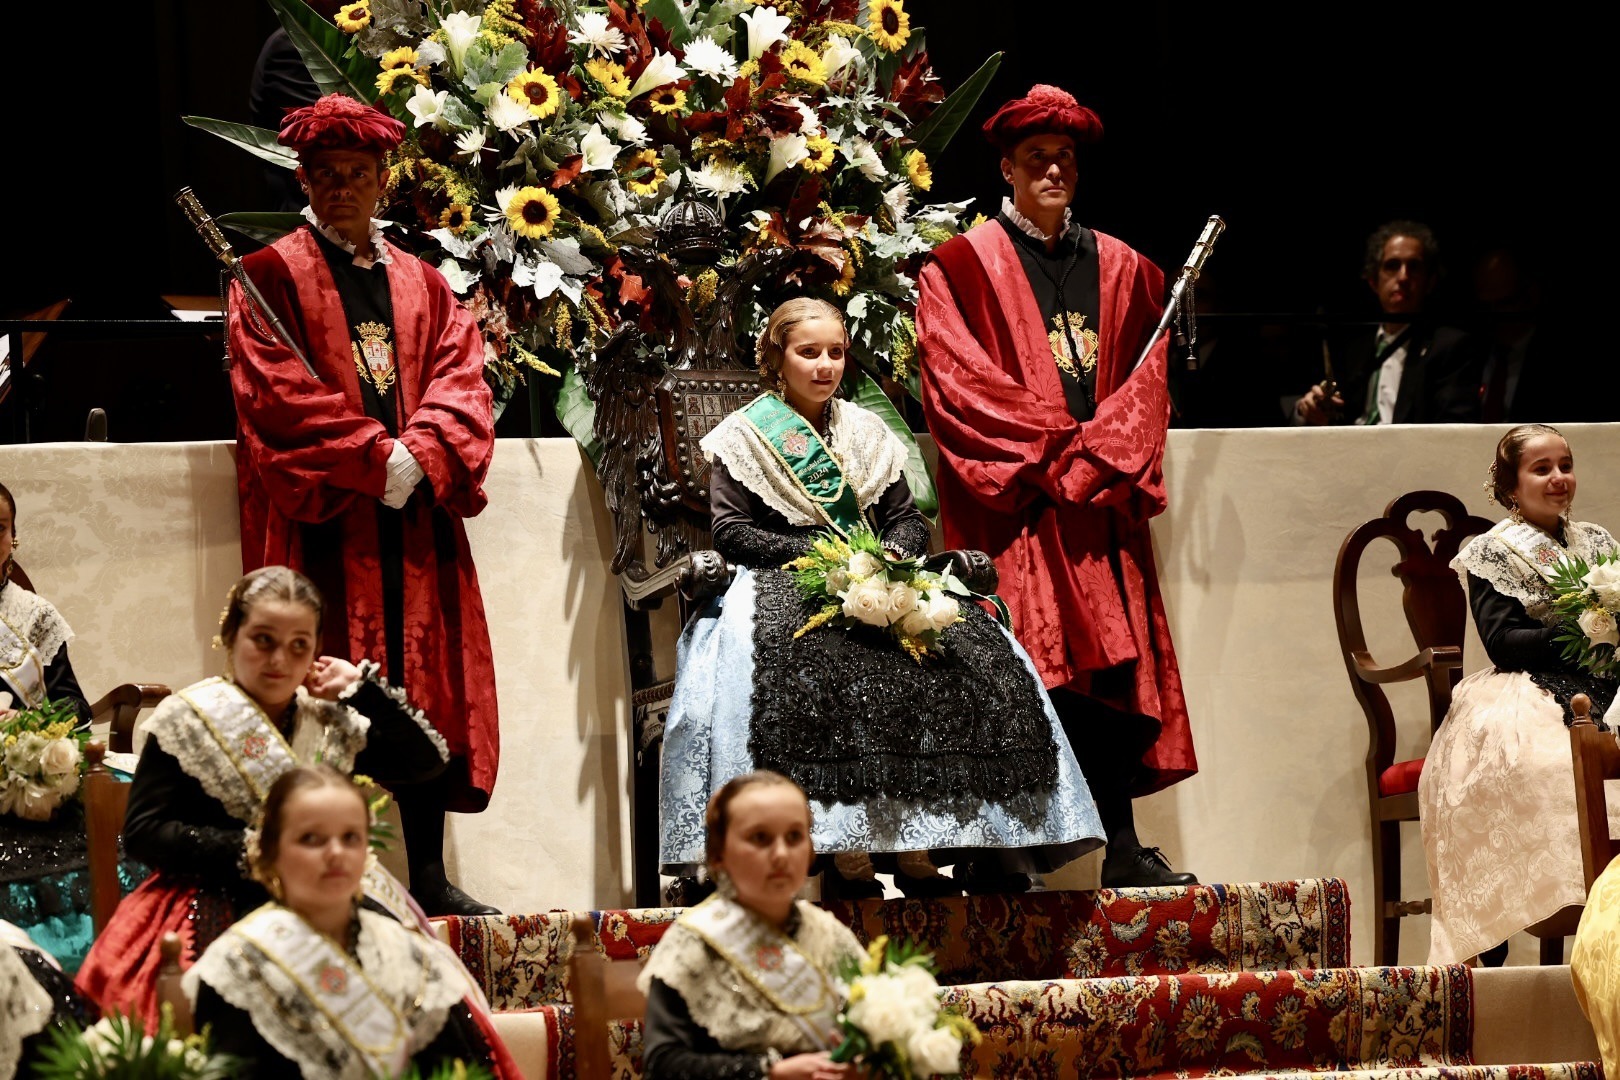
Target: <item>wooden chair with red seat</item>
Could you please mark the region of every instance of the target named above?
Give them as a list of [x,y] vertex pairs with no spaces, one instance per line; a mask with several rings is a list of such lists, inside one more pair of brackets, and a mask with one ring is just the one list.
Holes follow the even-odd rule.
[[642,967],[641,960],[608,958],[596,948],[596,926],[588,916],[580,915],[573,919],[573,948],[568,961],[569,990],[574,1012],[574,1043],[577,1077],[581,1080],[608,1080],[612,1074],[609,1024],[614,1020],[643,1018],[646,1008],[646,998],[636,984]]
[[[1402,900],[1400,823],[1419,820],[1417,790],[1423,758],[1396,762],[1397,730],[1394,710],[1383,686],[1422,678],[1428,693],[1428,739],[1443,721],[1462,670],[1468,602],[1457,573],[1448,566],[1466,540],[1493,527],[1490,520],[1468,513],[1459,499],[1443,491],[1422,490],[1405,493],[1390,502],[1382,515],[1355,528],[1342,543],[1334,571],[1334,612],[1343,656],[1353,691],[1367,718],[1370,734],[1366,765],[1372,830],[1374,891],[1379,905],[1375,920],[1375,962],[1391,967],[1398,963],[1400,918],[1430,912],[1431,900]],[[1376,664],[1368,648],[1357,588],[1360,563],[1368,547],[1380,538],[1390,540],[1400,555],[1390,572],[1403,582],[1402,607],[1418,652],[1398,665]],[[1412,514],[1437,512],[1445,521],[1430,541],[1408,521]]]
[[1576,694],[1570,702],[1574,718],[1570,728],[1575,785],[1585,882],[1587,892],[1620,851],[1620,842],[1611,836],[1605,781],[1620,779],[1620,740],[1614,731],[1599,729],[1590,714],[1591,701],[1585,694]]

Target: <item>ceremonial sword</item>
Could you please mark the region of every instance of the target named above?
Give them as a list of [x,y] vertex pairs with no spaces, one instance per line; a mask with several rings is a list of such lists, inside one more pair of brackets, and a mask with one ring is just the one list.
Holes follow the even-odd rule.
[[1145,361],[1157,343],[1162,338],[1180,310],[1183,294],[1198,277],[1205,261],[1211,253],[1216,240],[1225,228],[1224,220],[1218,215],[1211,214],[1208,219],[1188,258],[1178,274],[1162,317],[1146,345],[1132,367],[1133,371]]
[[212,217],[208,214],[189,186],[184,186],[175,194],[174,199],[210,250],[231,272],[258,316],[267,324],[277,339],[297,356],[310,376],[319,382],[319,376],[301,347],[294,339],[243,268],[240,260]]

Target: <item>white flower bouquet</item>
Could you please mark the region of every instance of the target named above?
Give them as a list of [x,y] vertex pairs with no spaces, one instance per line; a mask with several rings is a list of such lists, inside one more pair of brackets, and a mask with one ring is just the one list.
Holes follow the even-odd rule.
[[1620,673],[1617,649],[1620,645],[1620,551],[1597,557],[1590,565],[1580,558],[1566,559],[1555,568],[1552,586],[1555,597],[1553,606],[1560,619],[1556,641],[1563,644],[1563,657],[1593,675],[1613,678]]
[[887,632],[918,663],[937,650],[941,634],[962,619],[958,597],[971,597],[971,592],[954,575],[925,570],[921,559],[897,558],[885,550],[877,537],[868,529],[856,528],[847,540],[830,531],[815,541],[810,552],[782,567],[791,572],[806,601],[821,606],[795,634],[795,638],[827,624],[847,628],[867,626]]
[[849,988],[846,1004],[837,1021],[845,1039],[832,1054],[833,1061],[859,1060],[871,1076],[888,1080],[908,1080],[935,1075],[956,1075],[960,1071],[962,1048],[966,1042],[979,1043],[981,1034],[967,1018],[941,1009],[932,956],[908,943],[894,943],[885,935],[872,940],[865,959],[849,961],[840,976]]
[[126,1080],[226,1080],[239,1071],[240,1062],[233,1056],[211,1052],[208,1030],[182,1038],[175,1031],[170,1006],[163,1005],[157,1030],[149,1035],[138,1019],[113,1012],[82,1031],[71,1023],[51,1030],[51,1043],[44,1047],[31,1075],[42,1080]]
[[60,804],[78,791],[83,758],[81,745],[89,734],[75,731],[77,718],[70,702],[51,703],[47,701],[37,708],[19,710],[0,724],[0,812],[35,821],[48,821]]

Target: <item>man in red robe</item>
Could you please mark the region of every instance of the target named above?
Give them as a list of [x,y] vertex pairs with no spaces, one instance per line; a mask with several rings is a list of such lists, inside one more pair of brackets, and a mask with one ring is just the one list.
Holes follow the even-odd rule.
[[441,780],[394,792],[401,812],[412,893],[429,914],[490,914],[498,911],[471,898],[448,880],[443,856],[445,813],[480,811],[487,805],[496,776],[499,744],[493,664],[484,609],[462,519],[478,514],[488,502],[482,487],[493,449],[492,398],[482,376],[484,345],[476,325],[437,270],[385,240],[372,216],[387,178],[383,157],[403,140],[403,125],[374,108],[336,94],[286,114],[278,140],[298,152],[308,223],[242,263],[303,359],[233,283],[228,304],[232,383],[239,416],[238,463],[244,569],[286,563],[312,576],[326,597],[323,650],[352,661],[372,658],[445,737],[453,759]]
[[1136,834],[1131,800],[1194,774],[1196,765],[1182,687],[1156,577],[1148,521],[1166,507],[1161,463],[1169,415],[1166,348],[1162,340],[1138,370],[1132,367],[1163,313],[1162,271],[1122,242],[1079,226],[1070,213],[1078,172],[1075,147],[1101,136],[1099,118],[1058,87],[1038,86],[1000,109],[984,126],[1012,191],[999,216],[938,247],[920,275],[917,316],[925,415],[939,451],[938,484],[945,547],[984,550],[995,560],[1017,634],[1042,675],[1091,788],[1109,841],[1101,879],[1104,887],[1190,884],[1194,876],[1173,871],[1158,848],[1143,846]]

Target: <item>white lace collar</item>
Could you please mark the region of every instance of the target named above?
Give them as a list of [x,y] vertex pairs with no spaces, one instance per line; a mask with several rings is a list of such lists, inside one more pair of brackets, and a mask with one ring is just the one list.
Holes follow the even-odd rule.
[[377,256],[371,260],[356,254],[356,247],[334,228],[319,219],[311,207],[306,205],[301,212],[304,218],[326,239],[353,257],[354,265],[363,269],[369,269],[376,265],[388,265],[392,262],[389,248],[381,231],[389,223],[381,219],[370,218],[370,243]]
[[1027,235],[1043,244],[1067,234],[1072,224],[1072,209],[1065,207],[1061,229],[1053,236],[1047,234],[1036,224],[1016,209],[1011,197],[1004,197],[1001,210],[1011,222]]

